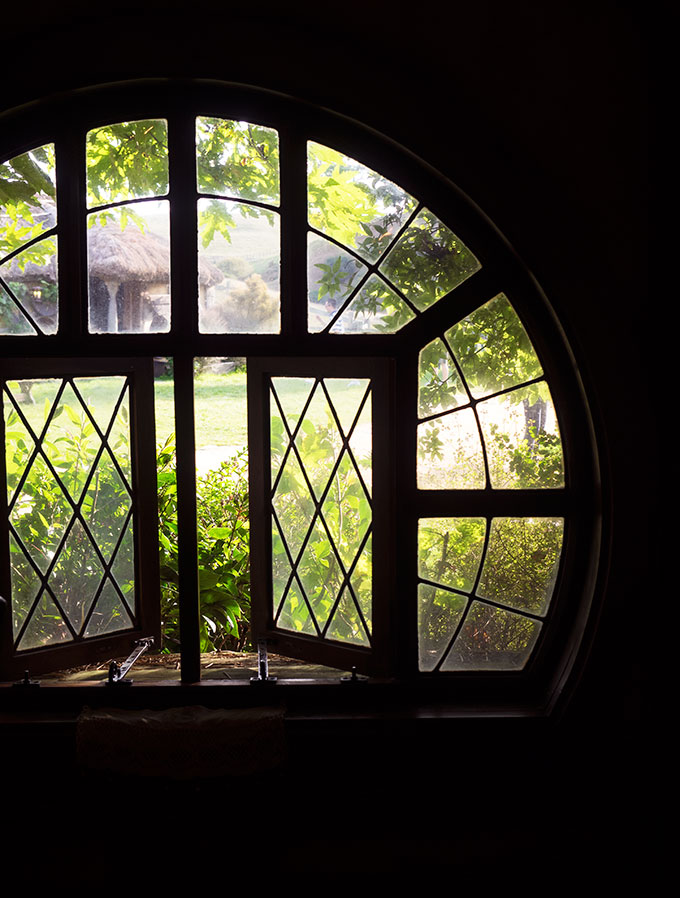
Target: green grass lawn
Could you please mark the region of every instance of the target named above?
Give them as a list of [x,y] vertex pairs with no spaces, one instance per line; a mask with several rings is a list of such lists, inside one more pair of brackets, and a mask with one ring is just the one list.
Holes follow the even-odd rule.
[[[245,371],[222,373],[201,373],[195,377],[195,419],[197,448],[212,446],[238,447],[247,445],[247,404]],[[98,377],[94,378],[76,378],[76,383],[84,399],[94,411],[95,417],[104,430],[124,382],[121,377]],[[172,378],[164,377],[155,380],[156,442],[162,444],[175,429]],[[21,404],[22,410],[34,429],[39,432],[59,386],[59,379],[33,380],[30,392],[34,402]],[[300,411],[311,388],[311,380],[299,378],[285,378],[276,380],[276,387],[285,410],[290,416]],[[343,387],[333,397],[341,421],[346,422],[352,415],[366,387],[358,381],[343,381]],[[316,425],[327,422],[325,408],[319,403],[310,408],[309,417]],[[65,402],[77,411],[77,400],[69,389]],[[15,382],[10,388],[17,397],[20,392]],[[69,424],[62,414],[58,423]]]

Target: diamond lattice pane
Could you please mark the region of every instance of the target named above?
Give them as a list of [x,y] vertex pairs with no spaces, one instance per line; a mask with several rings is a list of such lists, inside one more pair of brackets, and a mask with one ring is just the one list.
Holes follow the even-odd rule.
[[307,476],[312,486],[316,502],[320,500],[326,489],[333,466],[341,451],[342,438],[325,393],[320,384],[317,384],[295,439],[295,445],[298,451]]
[[[329,638],[366,644],[371,614],[371,570],[370,531],[372,516],[370,499],[371,477],[371,428],[370,381],[366,379],[329,378],[317,381],[312,392],[304,378],[276,378],[276,390],[272,389],[271,428],[277,441],[272,440],[273,513],[272,552],[275,615],[280,608],[278,626],[306,632],[329,630]],[[289,433],[278,415],[279,402],[286,418],[299,427]],[[288,410],[287,393],[294,397],[294,414]],[[305,384],[296,391],[296,380]],[[291,570],[288,555],[294,560]]]
[[43,593],[32,614],[18,646],[19,651],[54,645],[74,640],[70,630],[56,605],[47,593]]
[[121,597],[110,580],[107,580],[98,598],[84,632],[85,638],[132,628],[133,623],[129,616]]
[[351,574],[350,583],[370,635],[372,627],[372,534],[369,534],[358,556]]
[[322,513],[339,554],[346,568],[350,566],[367,530],[370,526],[372,517],[370,502],[362,484],[351,456],[347,453],[343,453],[322,506]]
[[10,551],[12,610],[12,618],[13,632],[16,638],[41,588],[42,582],[39,576],[12,534],[10,534]]
[[314,512],[314,502],[308,490],[300,464],[294,452],[290,452],[285,463],[272,500],[272,505],[277,517],[282,535],[293,558],[297,557],[312,520]]
[[319,518],[316,518],[310,532],[310,538],[297,565],[298,577],[320,629],[325,625],[343,581],[344,572],[337,556],[335,548]]
[[42,457],[38,455],[30,466],[22,487],[18,492],[10,509],[10,524],[23,543],[33,560],[44,574],[46,573],[59,546],[73,515],[73,506],[55,479],[51,469]]
[[84,407],[70,384],[66,384],[41,444],[43,449],[69,496],[78,504],[101,445],[101,440]]
[[49,581],[52,590],[75,630],[79,633],[84,625],[87,614],[101,582],[104,572],[95,548],[80,521],[76,520],[62,546],[50,575]]
[[32,434],[8,401],[5,405],[5,453],[7,500],[10,505],[36,444],[35,443]]
[[[14,631],[21,650],[132,626],[127,608],[134,609],[134,545],[131,512],[129,433],[127,380],[122,377],[57,378],[7,383],[5,409],[8,504],[12,574],[12,610]],[[91,611],[98,615],[88,624]]]
[[369,639],[356,602],[349,588],[344,588],[341,597],[326,633],[327,638],[360,645],[369,645]]
[[131,507],[131,497],[107,449],[99,458],[82,500],[81,512],[95,539],[105,560],[109,561],[116,546]]
[[134,614],[135,608],[134,536],[133,524],[130,518],[120,543],[113,563],[111,567],[111,574],[123,595],[127,604]]
[[316,628],[308,607],[303,598],[297,583],[293,580],[286,594],[283,605],[276,623],[280,628],[306,634],[316,634]]

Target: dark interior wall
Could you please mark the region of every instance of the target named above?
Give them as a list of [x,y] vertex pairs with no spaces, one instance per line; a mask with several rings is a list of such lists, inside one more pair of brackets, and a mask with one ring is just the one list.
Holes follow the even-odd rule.
[[[566,718],[562,759],[552,771],[556,779],[568,754],[585,769],[588,758],[577,750],[594,731],[611,745],[623,737],[627,768],[635,779],[637,760],[631,756],[638,713],[637,584],[647,582],[647,493],[652,478],[640,474],[642,464],[652,467],[657,445],[642,402],[646,236],[645,191],[646,40],[637,6],[613,0],[557,4],[528,0],[414,5],[412,10],[390,2],[282,3],[271,0],[233,6],[214,0],[143,0],[106,7],[88,0],[38,1],[27,8],[17,4],[3,10],[2,104],[6,109],[62,89],[135,77],[183,76],[213,78],[265,87],[310,100],[357,119],[402,143],[461,187],[499,227],[536,276],[562,322],[580,366],[593,409],[604,462],[611,526],[609,581],[589,665]],[[407,736],[411,745],[439,744],[450,737],[430,731]]]

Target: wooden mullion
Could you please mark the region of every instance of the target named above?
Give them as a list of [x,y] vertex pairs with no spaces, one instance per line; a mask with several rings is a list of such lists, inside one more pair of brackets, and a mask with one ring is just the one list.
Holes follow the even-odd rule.
[[280,132],[281,236],[281,331],[283,336],[300,337],[307,334],[307,183],[306,140],[304,135],[292,122]]

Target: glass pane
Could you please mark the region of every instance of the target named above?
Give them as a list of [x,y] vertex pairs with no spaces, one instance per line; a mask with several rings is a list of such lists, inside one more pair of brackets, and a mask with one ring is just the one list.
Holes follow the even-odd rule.
[[561,438],[553,404],[547,384],[541,382],[480,403],[477,408],[486,446],[492,488],[558,488],[564,486],[564,465]]
[[[363,379],[329,378],[317,381],[310,395],[309,378],[281,377],[272,379],[271,404],[273,511],[275,515],[272,532],[274,609],[282,608],[278,626],[311,633],[309,609],[315,630],[327,628],[326,637],[351,642],[368,643],[371,601],[370,531],[372,520],[370,499],[371,433],[370,381]],[[287,553],[291,554],[296,579],[285,591],[291,571]],[[292,428],[289,435],[281,419],[281,411]],[[298,431],[293,429],[301,415]],[[350,440],[346,448],[343,438]]]
[[21,307],[4,287],[0,283],[0,335],[4,334],[19,335],[33,335],[38,332],[31,324]]
[[291,584],[284,601],[279,615],[275,623],[282,629],[290,630],[311,635],[316,635],[317,631],[308,607],[302,596],[298,583],[294,580]]
[[18,634],[42,586],[41,579],[31,564],[14,536],[10,533],[10,555],[13,634]]
[[200,235],[199,246],[199,328],[202,333],[280,333],[280,241],[278,213],[243,203],[203,199],[198,202]]
[[80,521],[75,520],[57,556],[50,574],[49,583],[52,591],[76,632],[80,633],[85,623],[86,616],[103,579],[103,569],[93,544]]
[[510,607],[542,616],[546,613],[553,591],[559,565],[563,537],[564,521],[560,518],[496,518],[492,521],[486,557],[481,578],[475,594]]
[[330,333],[394,333],[415,317],[415,314],[403,299],[398,296],[378,275],[371,275],[330,329]]
[[119,594],[111,582],[108,579],[103,588],[91,615],[84,633],[85,638],[124,630],[132,627],[133,623]]
[[121,541],[114,561],[111,567],[111,574],[131,610],[134,612],[135,608],[134,552],[134,537],[132,520],[130,520]]
[[169,240],[169,202],[135,203],[89,215],[88,223],[89,330],[94,333],[152,333],[167,332],[170,328],[170,263]]
[[419,577],[448,587],[470,593],[474,585],[481,561],[487,522],[482,518],[424,518],[419,520],[418,529],[419,561]]
[[310,225],[345,245],[354,249],[367,261],[376,261],[386,250],[403,224],[416,207],[416,201],[398,186],[360,163],[333,149],[312,142],[308,143],[308,216]]
[[541,629],[541,623],[512,612],[497,608],[475,601],[469,610],[464,624],[441,668],[445,671],[466,670],[514,670],[523,668],[528,660]]
[[162,120],[143,120],[112,124],[89,131],[86,139],[87,196],[88,208],[120,201],[162,196],[168,192],[168,152],[167,123]]
[[483,451],[474,412],[470,409],[463,409],[420,424],[417,430],[418,437],[417,484],[419,489],[484,489],[486,482]]
[[369,639],[357,605],[349,589],[345,588],[342,593],[326,634],[327,638],[359,645],[369,645]]
[[496,298],[478,309],[447,331],[446,335],[473,396],[477,398],[512,387],[541,376],[542,370],[532,345],[518,316],[504,295],[500,293]]
[[358,285],[366,272],[366,267],[357,259],[323,238],[310,234],[308,240],[308,328],[310,333],[320,332],[329,324],[343,303]]
[[44,334],[53,334],[57,332],[58,318],[57,253],[57,240],[55,236],[37,242],[0,266],[0,274],[22,308],[26,310],[31,318]]
[[196,123],[197,169],[198,190],[205,193],[229,196],[279,205],[279,160],[278,131],[248,122],[198,116]]
[[468,402],[468,397],[452,358],[443,340],[439,338],[426,345],[419,355],[419,396],[418,416],[423,417],[450,410]]
[[402,293],[420,310],[426,309],[460,284],[481,267],[479,262],[461,240],[431,212],[423,210],[406,230],[380,267],[380,272],[397,286]]
[[28,624],[19,642],[18,648],[20,651],[54,645],[73,640],[73,636],[54,602],[47,593],[43,593],[30,617]]
[[424,671],[432,671],[436,666],[441,656],[447,647],[465,610],[468,600],[465,596],[421,582],[418,589],[418,628],[419,670]]
[[56,178],[54,152],[54,145],[47,144],[8,160],[0,165],[0,259],[56,225]]
[[[16,400],[16,406],[5,402],[6,446],[12,562],[12,604],[16,638],[20,627],[27,625],[21,640],[21,648],[52,644],[82,631],[93,603],[99,594],[105,574],[104,565],[116,555],[114,567],[125,592],[130,594],[129,604],[134,605],[134,578],[133,545],[130,526],[124,531],[132,503],[129,488],[129,432],[126,379],[120,377],[66,379],[56,378],[8,383],[5,392]],[[32,599],[47,585],[47,589],[28,621]],[[71,626],[67,625],[52,598],[58,601]],[[116,409],[122,390],[125,402]],[[101,442],[108,433],[108,443]]]

